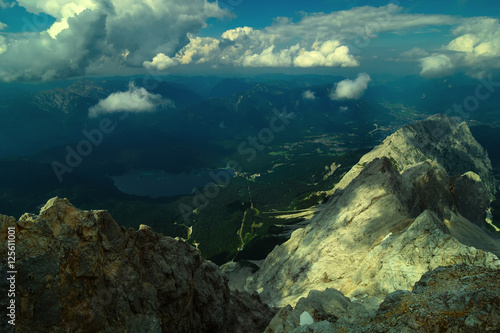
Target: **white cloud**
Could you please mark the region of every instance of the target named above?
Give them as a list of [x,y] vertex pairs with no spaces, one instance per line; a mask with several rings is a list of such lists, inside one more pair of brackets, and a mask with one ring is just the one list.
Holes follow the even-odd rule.
[[457,37],[431,56],[425,57],[420,60],[422,68],[421,75],[426,76],[445,76],[451,74],[454,69],[460,68],[465,70],[468,75],[475,77],[480,77],[488,70],[496,68],[500,68],[500,21],[496,19],[481,17],[483,18],[470,18],[451,31]]
[[281,39],[286,39],[291,40],[299,36],[304,39],[311,41],[318,40],[332,40],[349,41],[356,45],[355,39],[362,37],[364,43],[364,37],[371,38],[377,38],[377,33],[389,31],[400,32],[406,30],[411,30],[423,27],[433,26],[452,25],[461,22],[461,18],[445,15],[436,15],[414,14],[404,13],[402,7],[393,4],[389,4],[381,7],[363,6],[365,7],[356,7],[349,10],[326,13],[305,14],[299,22],[293,22],[289,19],[285,19],[279,20],[271,26],[264,29],[265,33],[277,36]]
[[192,62],[203,63],[209,61],[213,53],[219,49],[220,41],[214,38],[206,37],[203,38],[190,36],[190,43],[183,48],[177,55],[176,58],[180,64],[188,64]]
[[313,100],[316,99],[315,93],[313,91],[309,90],[305,91],[304,90],[303,96],[302,94],[303,99],[309,100]]
[[49,29],[47,32],[52,38],[56,39],[58,34],[63,31],[69,28],[68,19],[76,16],[85,10],[88,9],[94,10],[97,9],[97,5],[88,1],[82,5],[73,2],[67,3],[62,6],[59,11],[54,13],[58,19]]
[[475,75],[486,70],[493,68],[500,68],[500,22],[498,19],[486,18],[474,18],[459,26],[453,30],[454,35],[460,35],[450,42],[445,48],[447,50],[455,51],[452,60],[455,66],[466,66],[470,75]]
[[1,54],[7,51],[7,47],[5,39],[3,36],[0,36],[0,54]]
[[[219,39],[200,38],[196,39],[192,38],[184,50],[169,56],[178,60],[178,64],[209,62],[215,66],[224,65],[250,67],[354,67],[359,66],[358,60],[353,56],[351,48],[361,47],[356,41],[361,36],[365,38],[377,38],[377,33],[388,31],[400,32],[430,26],[449,25],[461,22],[460,18],[444,15],[434,15],[412,14],[403,13],[403,8],[395,5],[391,4],[379,8],[368,6],[354,8],[350,10],[327,13],[304,14],[297,23],[288,18],[277,18],[273,24],[258,30],[249,26],[239,27],[225,31]],[[204,51],[202,56],[197,51],[202,43],[212,46]],[[153,60],[145,62],[144,66],[151,68]],[[193,57],[182,57],[183,52],[187,55],[193,52]]]
[[244,56],[241,62],[242,66],[247,67],[287,67],[291,66],[292,62],[291,54],[299,48],[284,49],[279,52],[272,52],[276,46],[272,45],[267,48],[263,50],[261,54],[249,54]]
[[415,47],[411,49],[402,53],[401,52],[401,57],[406,58],[414,59],[416,58],[420,58],[424,57],[429,56],[429,52],[421,48]]
[[369,75],[365,73],[360,73],[356,79],[354,80],[347,79],[337,83],[333,92],[329,95],[332,100],[357,99],[359,99],[363,95],[365,90],[366,90],[371,79]]
[[152,61],[145,61],[143,64],[144,67],[148,69],[153,69],[161,71],[163,71],[178,64],[178,60],[171,58],[163,53],[160,53],[154,57]]
[[[205,37],[191,38],[190,43],[177,53],[173,58],[167,57],[163,54],[159,54],[151,61],[144,62],[144,67],[162,70],[180,64],[212,62],[216,65],[223,64],[246,67],[317,67],[321,66],[328,67],[354,67],[359,65],[356,59],[349,53],[349,49],[338,41],[314,42],[311,50],[300,47],[300,43],[280,49],[273,43],[274,37],[268,36],[250,28],[239,28],[224,32],[222,41],[213,38]],[[232,42],[228,44],[224,42],[224,38]],[[161,66],[166,62],[167,66]]]
[[[5,35],[9,46],[6,52],[0,54],[0,79],[5,81],[22,80],[48,80],[59,77],[66,77],[84,74],[84,69],[94,60],[102,55],[102,51],[105,47],[105,39],[103,34],[106,24],[104,15],[99,16],[87,9],[77,17],[68,19],[73,28],[65,30],[58,35],[57,40],[50,37],[48,33],[42,33],[33,38],[21,38],[17,39],[9,38],[9,34]],[[35,35],[29,32],[28,37]]]
[[[46,80],[88,74],[90,70],[104,70],[109,67],[118,68],[143,68],[163,71],[174,66],[205,63],[213,66],[270,67],[359,67],[360,57],[354,56],[373,39],[385,32],[404,34],[424,28],[444,26],[458,26],[452,30],[456,38],[443,48],[443,54],[450,58],[452,66],[465,66],[479,70],[499,66],[495,59],[500,53],[498,20],[485,18],[463,18],[455,16],[406,13],[403,7],[392,4],[380,7],[365,6],[329,13],[303,13],[300,19],[278,18],[270,25],[261,29],[245,26],[227,30],[219,38],[201,37],[194,35],[201,29],[207,26],[207,20],[212,17],[219,18],[230,15],[228,11],[222,10],[217,3],[200,0],[150,0],[146,1],[118,0],[18,0],[18,5],[33,13],[45,13],[56,18],[55,23],[48,29],[39,33],[3,34],[4,40],[0,42],[0,80]],[[410,59],[430,57],[424,50],[415,48],[405,55]],[[0,7],[9,7],[12,3],[0,0]]]
[[420,60],[422,69],[420,75],[427,77],[440,77],[449,75],[453,72],[454,66],[450,58],[446,55],[442,54],[437,54],[439,55],[434,55],[423,58]]
[[349,107],[347,106],[340,106],[339,109],[340,112],[347,112],[349,109]]
[[306,51],[305,49],[301,49],[298,56],[294,60],[294,65],[297,67],[314,67],[318,66],[335,67],[355,67],[360,65],[353,56],[349,54],[349,49],[347,46],[341,45],[339,41],[331,40],[323,43],[315,42],[312,51]]
[[[1,54],[7,51],[7,43],[5,37],[4,37],[0,35],[0,54]],[[6,29],[7,25],[1,22],[0,21],[0,30]],[[1,0],[0,1],[0,8],[2,4]]]
[[48,30],[37,33],[4,34],[9,46],[6,52],[0,55],[0,79],[7,81],[18,80],[46,80],[86,74],[88,68],[98,68],[104,64],[117,68],[126,67],[136,68],[161,53],[168,55],[174,54],[189,42],[188,34],[197,32],[205,26],[208,18],[213,17],[219,18],[229,15],[228,11],[223,11],[216,3],[199,0],[153,0],[143,1],[121,0],[18,0],[18,4],[33,14],[45,13],[54,17],[56,21]]
[[106,98],[99,101],[97,105],[89,108],[89,117],[96,117],[103,114],[127,111],[135,113],[152,112],[156,110],[160,107],[172,106],[173,102],[168,99],[163,98],[161,95],[149,93],[144,87],[135,87],[134,83],[130,81],[128,91],[112,93]]
[[5,9],[10,8],[15,6],[15,2],[10,3],[8,2],[3,1],[5,0],[0,0],[0,8]]
[[210,61],[214,59],[219,50],[219,45],[220,41],[214,38],[206,37],[199,37],[189,36],[190,42],[178,52],[174,57],[170,57],[162,53],[157,54],[151,61],[144,61],[143,66],[148,69],[163,71],[169,68],[180,64],[203,63]]
[[231,41],[235,41],[241,38],[245,38],[245,37],[254,35],[258,32],[251,27],[245,26],[244,27],[240,27],[233,29],[228,30],[223,33],[221,37],[224,39],[227,39]]

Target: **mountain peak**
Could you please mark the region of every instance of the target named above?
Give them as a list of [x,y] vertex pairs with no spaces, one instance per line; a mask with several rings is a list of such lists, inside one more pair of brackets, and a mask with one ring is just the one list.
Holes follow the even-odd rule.
[[338,289],[352,299],[362,300],[369,307],[374,307],[389,293],[397,289],[408,290],[426,272],[440,266],[461,263],[492,268],[500,268],[500,241],[498,236],[488,231],[485,218],[494,184],[490,162],[484,150],[471,135],[466,124],[459,124],[444,115],[437,115],[400,129],[362,158],[333,189],[333,194],[327,206],[307,227],[295,231],[289,240],[273,250],[260,269],[247,283],[248,289],[259,291],[265,302],[279,306],[294,304],[311,290]]

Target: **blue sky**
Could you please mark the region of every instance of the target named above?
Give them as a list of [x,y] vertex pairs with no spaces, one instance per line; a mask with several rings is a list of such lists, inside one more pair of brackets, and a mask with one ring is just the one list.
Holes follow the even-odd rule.
[[265,72],[303,73],[390,72],[394,74],[417,74],[423,77],[446,77],[459,72],[474,77],[480,77],[500,67],[500,2],[489,0],[426,1],[410,0],[391,1],[367,0],[270,1],[256,0],[221,0],[217,3],[200,0],[152,0],[147,3],[129,0],[0,0],[0,79],[4,81],[44,81],[84,76],[127,75],[139,73],[180,74],[198,73],[217,74]]

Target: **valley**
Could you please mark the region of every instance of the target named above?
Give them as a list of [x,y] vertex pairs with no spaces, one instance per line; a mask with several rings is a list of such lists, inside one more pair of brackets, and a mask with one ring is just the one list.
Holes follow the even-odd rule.
[[[4,121],[0,136],[14,130],[13,126],[31,113],[47,113],[57,121],[49,126],[63,123],[69,127],[63,133],[54,128],[43,131],[52,133],[42,140],[40,131],[31,138],[28,132],[23,133],[24,142],[54,140],[49,146],[27,155],[3,157],[0,161],[0,205],[3,213],[18,217],[25,212],[37,213],[42,203],[54,196],[65,197],[81,209],[108,209],[120,225],[134,228],[145,223],[164,235],[183,237],[200,250],[203,256],[219,264],[232,260],[259,260],[288,238],[295,225],[303,227],[315,213],[301,215],[303,211],[318,211],[314,207],[328,200],[330,191],[341,178],[366,152],[405,124],[425,117],[428,113],[416,106],[409,106],[390,99],[391,89],[389,84],[385,94],[374,96],[369,94],[363,101],[351,102],[332,101],[327,98],[329,85],[323,84],[311,87],[311,77],[262,82],[211,78],[213,85],[241,82],[228,96],[218,90],[202,97],[177,81],[167,78],[154,91],[171,99],[176,107],[158,111],[154,114],[110,114],[99,119],[87,118],[88,108],[114,89],[126,86],[125,80],[77,81],[70,86],[32,93],[23,100],[14,99],[2,106]],[[66,165],[69,151],[76,151],[96,128],[105,120],[111,130],[102,133],[90,152],[69,170],[59,174],[54,167],[55,162]],[[486,142],[485,146],[491,154],[494,166],[499,165],[500,152]],[[305,86],[316,91],[316,100],[304,100],[301,96]],[[491,132],[482,139],[482,126],[475,126],[481,143],[490,137]],[[24,108],[24,113],[16,114],[9,111],[11,107]],[[28,151],[20,147],[3,147],[5,156],[10,149]],[[492,207],[495,224],[498,210],[496,200]],[[19,103],[30,105],[28,110]],[[315,81],[327,80],[319,76]]]

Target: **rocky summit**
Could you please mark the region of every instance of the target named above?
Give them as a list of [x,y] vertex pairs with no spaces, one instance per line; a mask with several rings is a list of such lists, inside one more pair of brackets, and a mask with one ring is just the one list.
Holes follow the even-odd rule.
[[[107,211],[81,211],[72,206],[66,199],[52,198],[41,210],[39,215],[24,214],[19,220],[0,215],[0,226],[2,241],[6,243],[7,227],[15,227],[17,236],[16,252],[17,284],[16,298],[17,308],[15,331],[26,332],[263,332],[274,312],[261,302],[258,295],[230,291],[227,278],[216,265],[201,258],[199,252],[181,239],[175,239],[155,233],[148,227],[143,225],[136,231],[119,227]],[[7,250],[2,246],[0,256],[6,268]],[[3,320],[1,332],[9,332],[13,327]],[[7,279],[1,278],[2,290],[8,290]],[[1,297],[1,309],[7,309],[6,298]]]
[[340,291],[352,301],[362,304],[368,309],[376,309],[385,296],[397,290],[410,290],[423,274],[440,266],[463,264],[490,269],[499,269],[500,241],[498,235],[489,230],[485,218],[495,185],[490,162],[485,151],[472,136],[466,123],[459,124],[447,117],[438,115],[400,129],[362,158],[342,179],[333,190],[328,206],[307,227],[295,231],[289,240],[271,252],[258,272],[247,280],[246,290],[257,291],[266,303],[279,307],[299,305],[298,301],[315,290],[323,291],[329,288]]

